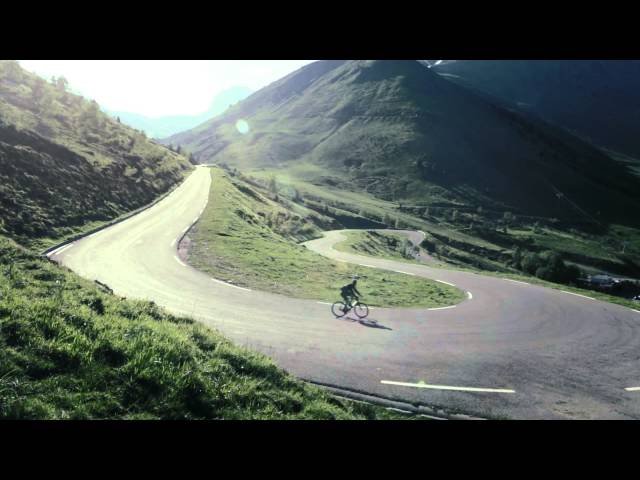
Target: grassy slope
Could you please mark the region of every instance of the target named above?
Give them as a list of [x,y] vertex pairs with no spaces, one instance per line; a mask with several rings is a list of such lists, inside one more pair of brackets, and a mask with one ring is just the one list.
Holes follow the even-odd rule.
[[181,181],[191,168],[186,158],[150,141],[140,132],[119,123],[99,110],[98,106],[21,69],[11,62],[0,62],[0,232],[10,236],[24,244],[40,247],[48,246],[56,240],[107,221],[149,203]]
[[370,231],[350,231],[345,233],[345,240],[334,245],[335,250],[362,255],[366,255],[398,261],[412,263],[419,263],[406,253],[409,246],[406,237],[400,234],[388,233],[381,233]]
[[332,261],[312,252],[273,230],[266,223],[264,218],[283,208],[263,195],[261,201],[239,190],[234,185],[248,186],[238,179],[231,179],[221,169],[212,169],[213,180],[209,203],[202,217],[189,236],[193,243],[187,261],[195,267],[211,274],[216,277],[236,284],[296,297],[332,301],[339,299],[339,287],[349,282],[351,274],[365,276],[358,285],[365,301],[374,306],[411,306],[434,307],[454,304],[464,299],[463,293],[457,289],[415,277]]
[[169,315],[150,302],[128,301],[101,292],[95,286],[72,273],[30,253],[6,238],[0,237],[0,419],[351,419],[404,418],[380,408],[334,398],[319,389],[296,380],[263,356],[233,345],[217,333],[191,320]]
[[[286,172],[271,168],[256,169],[249,172],[252,176],[263,179],[275,176],[283,189],[297,189],[305,199],[326,204],[333,208],[347,209],[378,221],[387,215],[392,222],[386,225],[393,228],[396,220],[400,220],[401,226],[421,230],[438,237],[436,242],[447,248],[440,256],[456,266],[470,266],[490,271],[517,272],[507,267],[504,259],[510,256],[514,246],[536,251],[551,249],[558,251],[570,261],[578,264],[586,271],[610,271],[614,273],[633,276],[634,267],[625,264],[625,260],[640,260],[640,230],[612,224],[603,232],[594,233],[584,232],[540,219],[518,216],[514,226],[503,233],[501,219],[486,210],[480,215],[474,210],[465,213],[461,208],[456,222],[451,220],[451,210],[431,207],[429,215],[424,215],[424,206],[416,209],[405,205],[401,210],[398,203],[385,201],[351,187],[347,182],[341,184],[339,178],[325,174],[325,178],[319,180],[317,170],[309,165],[298,165]],[[489,221],[494,223],[492,237],[488,237],[470,226],[476,226]],[[624,255],[620,254],[623,242],[627,242]],[[533,228],[536,222],[540,223],[540,228]]]

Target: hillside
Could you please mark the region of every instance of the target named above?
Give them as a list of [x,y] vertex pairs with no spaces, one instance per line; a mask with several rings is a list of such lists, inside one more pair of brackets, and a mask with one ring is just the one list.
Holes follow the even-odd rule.
[[[534,122],[442,77],[417,61],[325,61],[308,65],[252,95],[220,116],[192,130],[171,137],[165,142],[182,145],[197,155],[199,161],[224,163],[248,170],[283,167],[317,184],[327,183],[370,193],[385,200],[462,210],[482,207],[486,209],[583,223],[604,224],[609,222],[632,225],[639,225],[640,182],[629,174],[629,170],[596,149],[561,130],[539,121]],[[234,126],[239,119],[247,122],[248,133],[243,134]]]
[[230,106],[245,98],[251,94],[252,90],[239,86],[230,88],[221,92],[215,97],[206,111],[197,115],[174,115],[158,117],[149,117],[142,115],[129,112],[115,111],[107,110],[107,113],[114,117],[118,117],[122,122],[135,128],[145,131],[148,136],[155,138],[164,138],[177,133],[193,128],[210,119],[222,113]]
[[91,223],[107,221],[149,203],[181,181],[192,166],[185,157],[147,139],[143,133],[121,124],[101,112],[97,104],[68,92],[64,79],[58,79],[55,85],[21,69],[16,62],[5,61],[0,63],[0,231],[23,243],[43,245],[52,240],[67,236]]
[[640,80],[640,61],[624,60],[617,61],[607,60],[525,60],[502,60],[488,61],[469,60],[444,62],[434,67],[435,71],[460,84],[471,87],[513,104],[525,112],[536,115],[568,129],[598,145],[635,157],[640,157],[640,138],[637,127],[640,116],[640,92],[637,87]]

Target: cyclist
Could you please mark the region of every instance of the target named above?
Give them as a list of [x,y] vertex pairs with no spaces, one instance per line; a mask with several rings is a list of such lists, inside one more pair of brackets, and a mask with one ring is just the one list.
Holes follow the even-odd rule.
[[357,290],[357,284],[358,276],[354,276],[351,283],[341,287],[341,297],[343,298],[345,305],[343,312],[345,313],[352,308],[351,302],[353,298],[354,299],[359,300],[359,296],[362,294]]

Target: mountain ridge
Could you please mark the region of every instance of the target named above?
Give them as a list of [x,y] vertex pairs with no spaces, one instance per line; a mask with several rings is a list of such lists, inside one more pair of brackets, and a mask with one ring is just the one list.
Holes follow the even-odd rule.
[[[222,162],[241,168],[268,168],[306,164],[329,171],[340,177],[353,178],[356,186],[386,199],[395,198],[410,201],[444,199],[453,207],[457,204],[500,208],[525,214],[564,218],[583,216],[597,222],[634,222],[625,211],[630,205],[639,206],[640,183],[627,176],[627,171],[596,148],[543,122],[534,122],[442,77],[418,61],[384,61],[363,61],[317,62],[304,67],[260,91],[203,125],[165,140],[186,147],[202,162]],[[251,130],[244,135],[235,130],[235,121],[243,119]],[[372,186],[373,178],[379,187]]]
[[151,117],[137,113],[120,111],[105,109],[105,112],[112,116],[118,118],[125,123],[135,128],[142,129],[150,136],[154,138],[164,138],[188,129],[193,128],[210,119],[224,112],[227,108],[250,95],[254,91],[248,88],[240,86],[236,86],[224,90],[214,97],[206,111],[195,115],[168,115],[156,117]]

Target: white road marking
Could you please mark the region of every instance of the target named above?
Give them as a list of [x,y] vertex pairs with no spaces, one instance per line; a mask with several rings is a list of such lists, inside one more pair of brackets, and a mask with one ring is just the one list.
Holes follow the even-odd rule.
[[473,297],[472,293],[467,291],[467,295],[469,300],[473,299]]
[[177,240],[177,239],[174,239],[171,243],[170,245],[172,249],[175,245]]
[[182,262],[177,256],[174,256],[174,258],[178,263],[184,267],[187,267],[187,265]]
[[632,309],[632,311],[633,311],[640,314],[640,311]]
[[250,289],[233,285],[229,283],[219,280],[212,278],[211,279],[211,280],[217,283],[219,283],[226,286],[231,287],[242,290],[247,291],[251,291]]
[[432,308],[428,309],[429,311],[442,310],[447,309],[451,309],[456,307],[456,305],[452,305],[454,306],[440,307],[436,308]]
[[186,227],[182,232],[182,234],[184,234],[188,231],[190,227]]
[[413,412],[397,408],[391,407],[387,407],[386,410],[391,411],[403,413],[408,414],[412,414]]
[[630,388],[625,388],[626,391],[630,391],[631,392],[636,391],[640,391],[640,387],[628,387]]
[[511,282],[527,285],[531,285],[530,284],[526,282],[520,281],[509,279],[504,279]]
[[104,232],[106,230],[102,229],[104,230],[100,230],[96,232],[95,232],[87,237],[87,238],[91,238]]
[[576,296],[581,297],[592,300],[596,300],[594,298],[587,296],[571,292],[562,290],[560,290],[561,292],[569,294]]
[[373,268],[377,268],[372,265],[368,265],[365,263],[361,263],[357,264],[360,265],[362,267]]
[[463,387],[440,385],[431,385],[423,383],[411,383],[390,381],[382,380],[381,383],[384,384],[403,386],[418,388],[422,388],[442,390],[462,391],[475,392],[502,393],[515,393],[515,391],[510,389],[477,388],[475,387]]
[[50,257],[55,255],[64,247],[58,247],[58,248],[52,251],[47,254],[47,257]]
[[435,281],[455,287],[456,286],[455,284],[440,280],[436,279]]
[[193,224],[194,224],[198,221],[199,217],[197,217],[193,220]]
[[70,248],[74,246],[73,242],[72,244],[67,245],[63,247],[59,250],[56,253],[56,255],[62,254],[65,251]]
[[415,274],[409,272],[394,270],[394,272],[408,275],[413,276],[415,276]]
[[325,302],[321,302],[319,301],[316,303],[326,305],[334,305],[331,303]]

